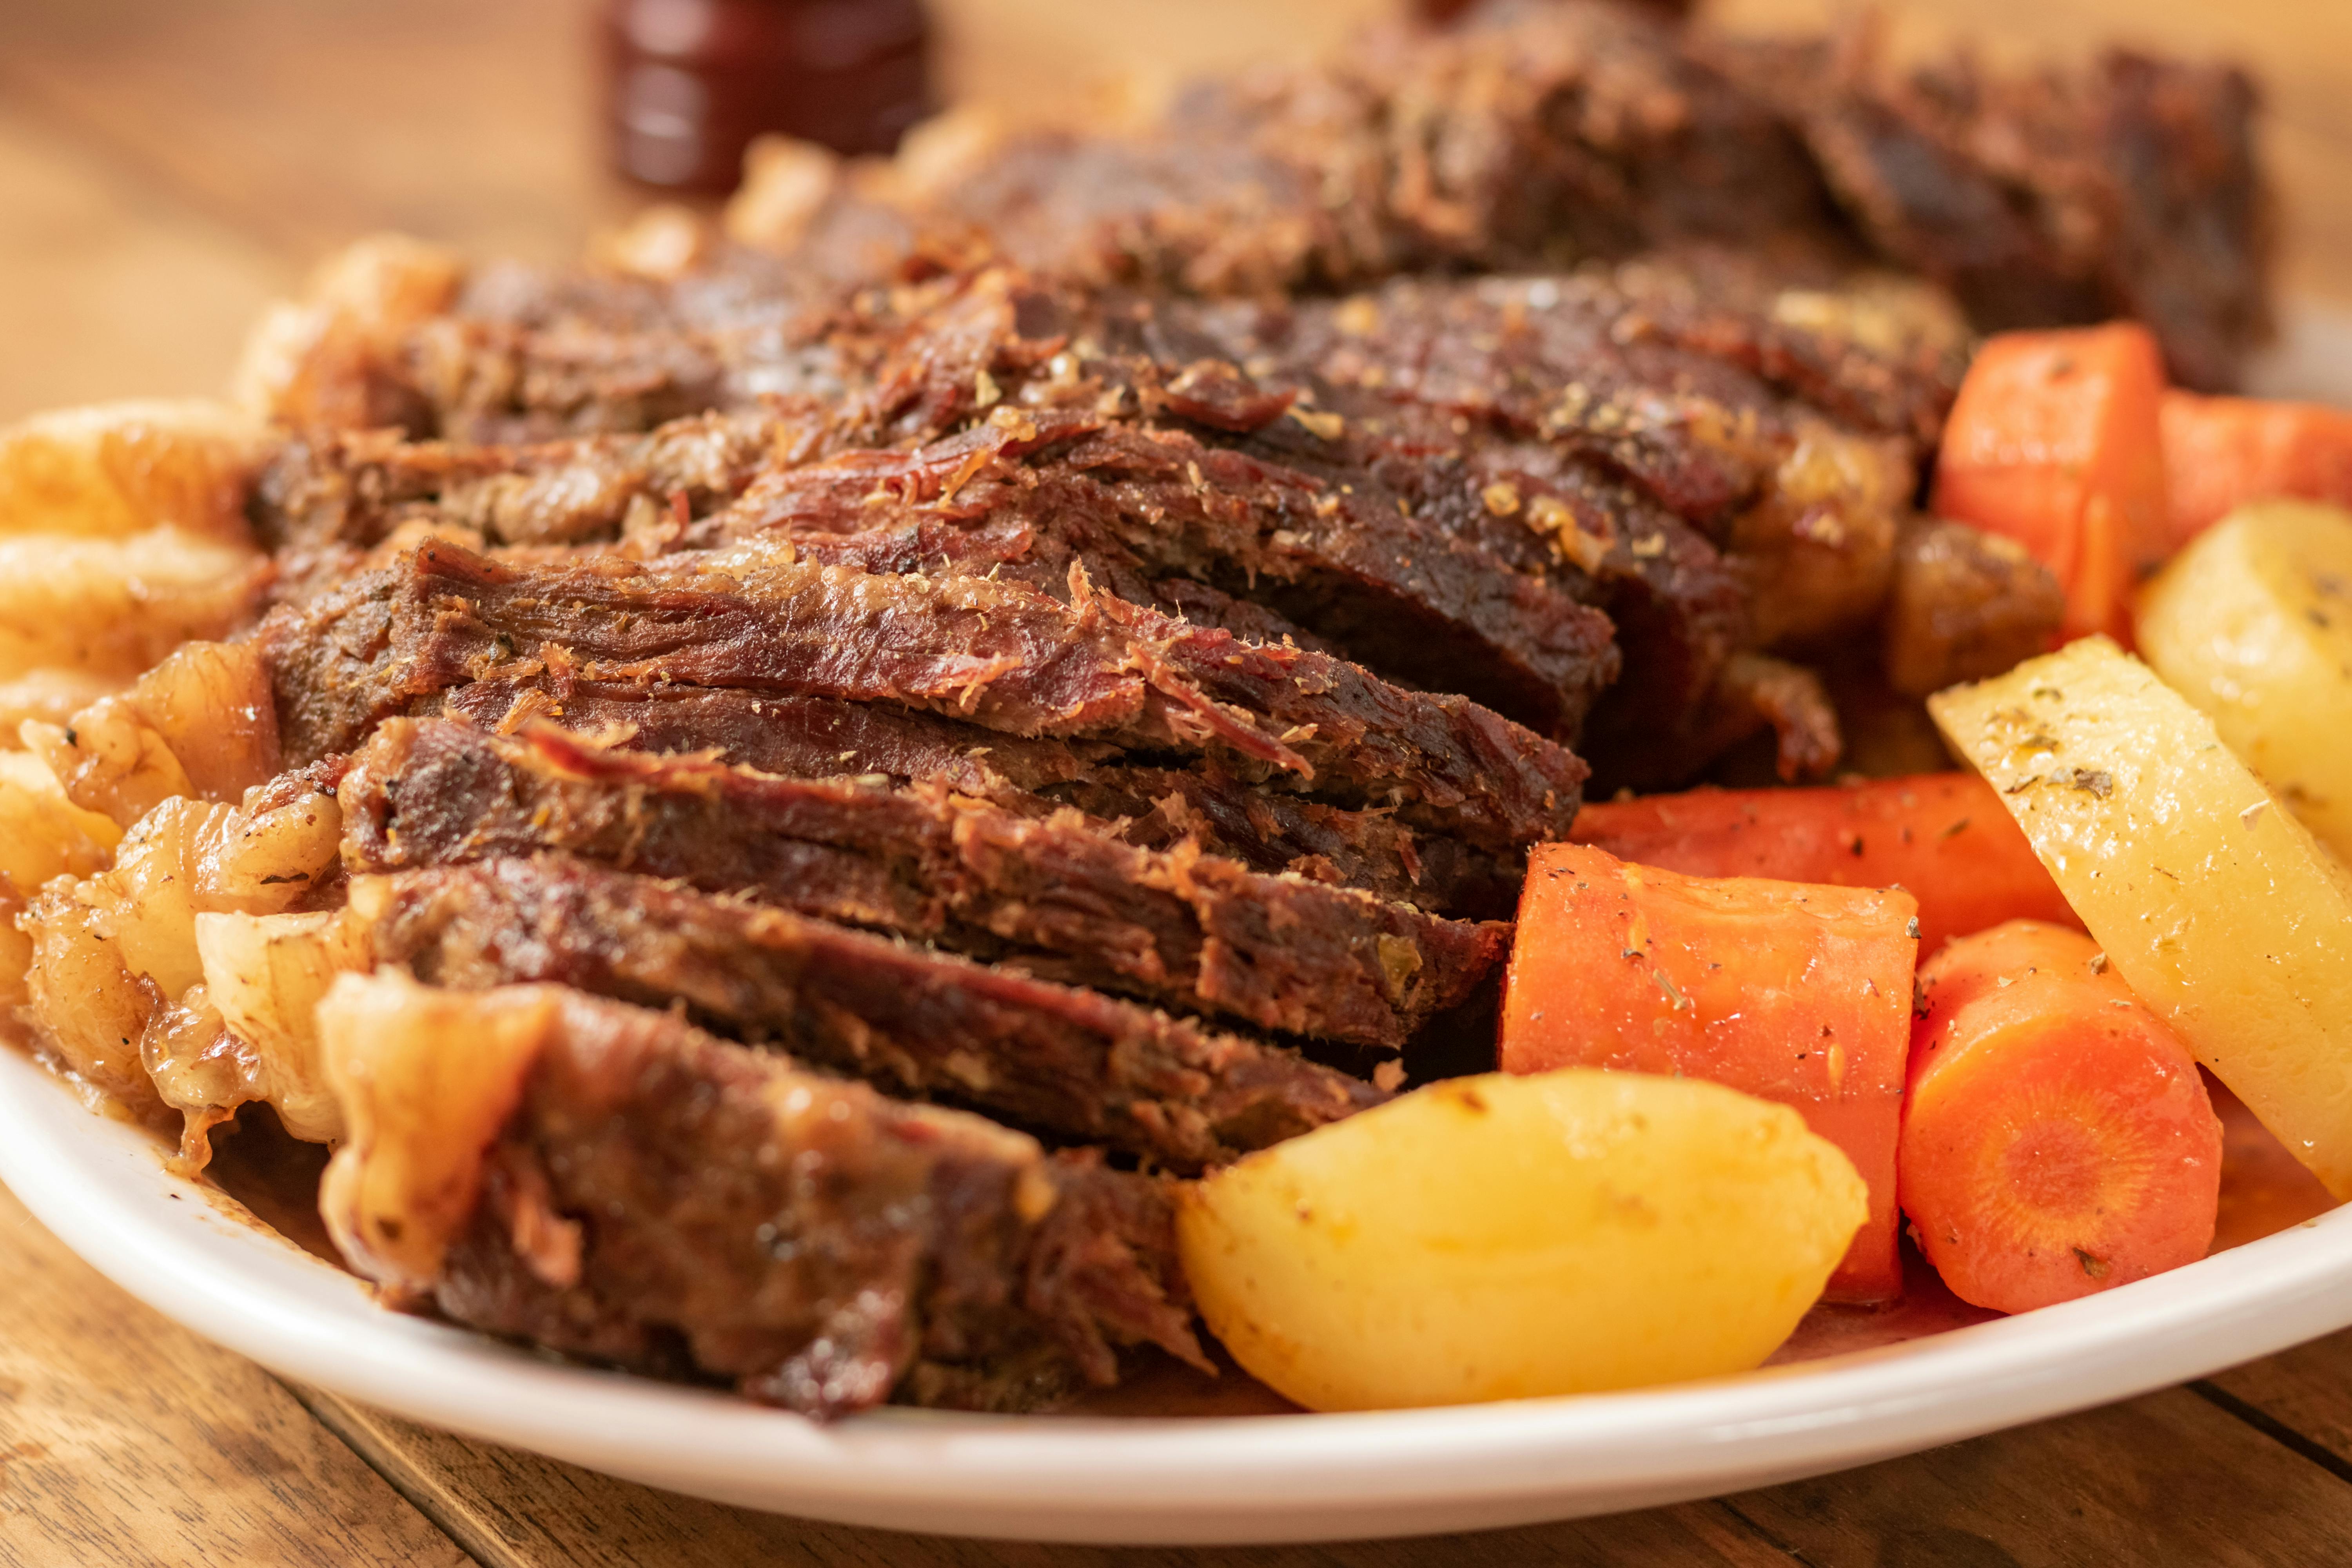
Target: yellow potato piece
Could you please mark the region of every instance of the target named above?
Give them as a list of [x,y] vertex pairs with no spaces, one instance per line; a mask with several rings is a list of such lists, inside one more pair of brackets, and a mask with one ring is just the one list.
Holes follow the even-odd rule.
[[2352,877],[2225,746],[2208,718],[2108,639],[2091,637],[1987,682],[1949,689],[1930,700],[1930,710],[1952,744],[1995,786],[2078,915],[2127,984],[2339,1198],[2352,1197]]
[[1814,1300],[1866,1213],[1865,1187],[1848,1160],[1790,1110],[1701,1080],[1570,1068],[1564,1071],[1451,1079],[1248,1157],[1188,1189],[1178,1224],[1181,1259],[1204,1320],[1245,1369],[1299,1405],[1328,1410],[1433,1405],[1622,1388],[1752,1369],[1783,1341]]
[[2137,633],[2142,655],[2161,679],[2210,717],[2221,738],[2339,858],[2352,861],[2352,514],[2336,507],[2273,500],[2243,507],[2192,542],[2149,586],[2137,608]]

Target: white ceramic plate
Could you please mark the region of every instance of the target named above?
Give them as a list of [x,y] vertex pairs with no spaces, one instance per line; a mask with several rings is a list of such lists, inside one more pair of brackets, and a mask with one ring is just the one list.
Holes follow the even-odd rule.
[[[416,1420],[712,1500],[843,1521],[936,1532],[1119,1543],[1202,1543],[1357,1538],[1520,1524],[1659,1504],[1826,1472],[2100,1404],[2195,1377],[2352,1324],[2352,1206],[2100,1297],[1852,1353],[1671,1389],[1438,1410],[1359,1415],[1167,1418],[989,1417],[888,1409],[825,1427],[719,1394],[560,1363],[448,1326],[378,1309],[362,1282],[265,1230],[212,1192],[167,1174],[156,1142],[129,1127],[88,1114],[64,1087],[16,1052],[0,1047],[0,1177],[40,1220],[109,1278],[169,1317],[282,1373]],[[2352,403],[2352,319],[2306,308],[2290,311],[2287,343],[2255,376],[2262,390]]]
[[1667,1390],[1413,1412],[1212,1418],[993,1417],[887,1410],[825,1427],[712,1393],[557,1363],[455,1328],[381,1310],[358,1280],[256,1226],[216,1197],[167,1174],[152,1137],[88,1113],[61,1084],[16,1052],[0,1048],[0,1176],[44,1223],[106,1275],[169,1317],[283,1373],[400,1415],[672,1489],[771,1510],[913,1531],[1125,1543],[1233,1542],[1374,1536],[1527,1523],[1726,1492],[1865,1462],[2137,1394],[2210,1372],[2352,1323],[2352,1207],[2099,1297],[1853,1354]]

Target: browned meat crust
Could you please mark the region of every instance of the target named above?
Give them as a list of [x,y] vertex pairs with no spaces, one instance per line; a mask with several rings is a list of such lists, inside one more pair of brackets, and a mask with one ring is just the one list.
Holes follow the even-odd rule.
[[559,992],[556,1015],[491,1155],[483,1196],[429,1289],[440,1310],[462,1322],[604,1362],[727,1379],[748,1396],[826,1418],[881,1403],[896,1386],[1008,1407],[1035,1403],[1076,1381],[1114,1382],[1118,1346],[1150,1342],[1201,1364],[1174,1248],[1171,1201],[1161,1183],[1107,1170],[1082,1155],[1045,1159],[1032,1142],[965,1116],[888,1101],[864,1086],[814,1078],[782,1058],[716,1040],[668,1015]]
[[1517,903],[1521,858],[1480,850],[1447,836],[1414,831],[1386,808],[1339,808],[1247,782],[1209,763],[1181,770],[1135,763],[1105,743],[1007,736],[941,716],[878,704],[819,698],[779,698],[725,689],[586,680],[558,657],[526,676],[471,682],[447,690],[439,711],[503,733],[541,718],[638,752],[698,753],[722,763],[797,778],[860,778],[898,784],[930,780],[1034,816],[1075,805],[1106,831],[1141,847],[1171,850],[1185,840],[1259,870],[1345,885],[1449,915],[1506,919]]
[[1379,1047],[1400,1047],[1423,1022],[1462,1003],[1504,957],[1509,928],[1443,920],[1356,891],[1291,878],[1269,878],[1182,845],[1168,854],[1127,846],[1072,813],[1039,820],[930,785],[898,790],[851,781],[792,781],[692,759],[611,752],[545,725],[506,739],[448,721],[390,721],[360,752],[341,785],[347,867],[382,872],[556,849],[717,892],[742,892],[783,909],[1018,963],[1032,972],[1295,1035]]
[[299,761],[354,746],[374,722],[457,686],[543,663],[551,647],[592,679],[730,688],[769,695],[888,702],[940,713],[1016,736],[1099,740],[1139,752],[1215,758],[1247,778],[1278,778],[1336,805],[1395,805],[1404,818],[1500,854],[1566,832],[1586,770],[1573,755],[1459,696],[1404,691],[1349,663],[1297,647],[1254,644],[1082,589],[1066,604],[1019,584],[974,578],[870,574],[793,560],[791,552],[753,548],[667,561],[658,570],[609,558],[538,566],[505,566],[433,541],[385,571],[363,574],[318,602],[277,612],[260,633],[273,664],[282,737],[289,757]]
[[1044,982],[786,913],[562,858],[540,858],[404,874],[357,894],[378,962],[402,963],[428,984],[470,990],[519,982],[548,982],[658,1008],[682,1002],[697,1023],[864,1078],[894,1093],[964,1104],[1064,1141],[1108,1144],[1191,1173],[1366,1109],[1386,1098],[1367,1083],[1275,1047],[1080,989]]
[[707,531],[710,542],[745,537],[789,540],[813,558],[904,573],[948,563],[1060,589],[1076,563],[1128,599],[1151,604],[1160,577],[1178,574],[1252,596],[1391,677],[1427,689],[1459,691],[1545,732],[1572,737],[1597,694],[1615,678],[1619,665],[1608,618],[1542,578],[1515,572],[1477,546],[1411,514],[1400,497],[1362,468],[1345,479],[1205,443],[1188,432],[1110,426],[1095,416],[1007,410],[1003,416],[909,453],[871,452],[769,473]]

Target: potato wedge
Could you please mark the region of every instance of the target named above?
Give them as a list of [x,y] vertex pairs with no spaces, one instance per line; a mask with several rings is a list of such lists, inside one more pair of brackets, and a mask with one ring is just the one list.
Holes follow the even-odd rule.
[[1991,680],[1939,693],[1929,709],[1952,744],[1995,786],[2073,907],[2126,982],[2339,1198],[2352,1198],[2352,876],[2225,746],[2208,718],[2108,639],[2091,637]]
[[120,538],[0,536],[0,679],[15,679],[40,668],[69,668],[96,675],[132,677],[152,667],[187,639],[220,637],[245,621],[256,604],[266,566],[258,553],[171,528]]
[[2220,736],[2339,858],[2352,863],[2352,514],[2336,507],[2273,500],[2243,507],[2191,542],[2147,588],[2137,607],[2137,636],[2142,656],[2161,679],[2210,717]]
[[1181,1257],[1204,1321],[1248,1371],[1296,1402],[1323,1410],[1417,1406],[1621,1388],[1730,1373],[1759,1365],[1813,1303],[1867,1212],[1866,1188],[1849,1161],[1792,1111],[1705,1081],[1578,1068],[1519,1077],[1498,1075],[1448,1080],[1248,1157],[1189,1188],[1178,1217]]
[[167,526],[226,546],[251,546],[244,508],[253,479],[266,460],[274,440],[265,425],[225,403],[191,400],[121,403],[65,410],[36,416],[0,432],[0,535],[45,534],[120,540]]

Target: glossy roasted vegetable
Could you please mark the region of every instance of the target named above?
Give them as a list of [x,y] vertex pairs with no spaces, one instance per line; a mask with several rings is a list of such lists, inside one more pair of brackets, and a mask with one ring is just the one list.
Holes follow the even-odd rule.
[[1532,851],[1505,994],[1498,1066],[1517,1074],[1581,1066],[1704,1079],[1792,1108],[1850,1159],[1871,1190],[1871,1215],[1827,1286],[1831,1300],[1875,1303],[1901,1295],[1895,1164],[1919,930],[1916,900],[1902,889],[1853,888],[1741,876],[1687,876],[1653,865],[1628,864],[1589,844],[1549,844]]
[[2228,397],[2210,397],[2168,389],[2162,401],[2161,429],[2168,479],[2170,542],[2176,550],[2242,505],[2275,498],[2352,504],[2352,412],[2313,405]]
[[2137,572],[2159,560],[2167,541],[2166,473],[2159,433],[2163,373],[2160,347],[2145,327],[2126,322],[2090,328],[2000,333],[1985,342],[1969,368],[1945,427],[1936,472],[1934,513],[2014,541],[2053,571],[2065,591],[2064,635],[2127,631],[2127,598]]
[[2111,641],[2093,637],[1990,681],[1941,693],[1929,707],[1949,740],[1996,789],[2123,980],[2339,1199],[2352,1193],[2352,877],[2224,745],[2210,720]]
[[1923,965],[1900,1151],[1902,1201],[1918,1245],[1955,1294],[1971,1304],[2012,1312],[2079,1298],[2202,1258],[2214,1237],[2222,1158],[2222,1130],[2188,1047],[2131,993],[2089,936],[2061,927],[2018,920],[1956,941]]
[[1865,1187],[1847,1159],[1790,1110],[1705,1081],[1572,1068],[1527,1077],[1496,1075],[1443,1081],[1385,1106],[1276,1145],[1212,1174],[1189,1191],[1178,1219],[1182,1263],[1204,1320],[1246,1370],[1296,1402],[1321,1410],[1433,1405],[1629,1387],[1737,1372],[1759,1364],[1812,1304],[1867,1212]]
[[2273,500],[2242,508],[2196,539],[2148,587],[2138,606],[2137,635],[2142,655],[2166,682],[2210,716],[2222,739],[2339,858],[2352,860],[2352,514],[2336,507]]

